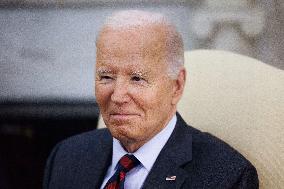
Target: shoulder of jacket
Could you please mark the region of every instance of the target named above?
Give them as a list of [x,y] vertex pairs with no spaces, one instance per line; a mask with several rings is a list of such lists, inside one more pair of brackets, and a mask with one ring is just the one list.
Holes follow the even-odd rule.
[[246,168],[247,166],[251,166],[251,163],[239,152],[227,143],[221,139],[209,133],[200,131],[195,129],[192,136],[193,138],[193,142],[192,146],[193,150],[193,156],[195,156],[198,160],[199,161],[210,162],[210,166],[211,165],[216,168],[216,167],[223,168],[227,167],[229,169],[237,169],[241,171],[241,170]]
[[86,132],[76,135],[70,137],[60,142],[59,142],[57,146],[66,150],[71,149],[84,149],[90,147],[88,146],[92,146],[94,147],[98,146],[102,143],[106,142],[110,142],[112,139],[111,135],[108,130],[109,129],[97,129],[95,130],[94,130]]

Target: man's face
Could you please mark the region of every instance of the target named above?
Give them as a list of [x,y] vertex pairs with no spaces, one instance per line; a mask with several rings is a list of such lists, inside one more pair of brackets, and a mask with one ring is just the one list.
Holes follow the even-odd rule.
[[175,112],[175,106],[173,102],[174,85],[175,81],[170,79],[167,74],[167,66],[165,62],[165,48],[164,43],[166,33],[157,27],[145,27],[141,29],[118,29],[104,28],[97,42],[96,78],[95,87],[96,98],[103,118],[112,135],[123,143],[130,143],[132,142],[145,143],[160,131],[164,127]]

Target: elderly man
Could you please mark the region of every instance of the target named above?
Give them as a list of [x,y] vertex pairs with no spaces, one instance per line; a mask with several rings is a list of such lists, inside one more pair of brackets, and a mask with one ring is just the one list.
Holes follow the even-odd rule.
[[241,155],[225,143],[213,136],[188,126],[177,112],[177,104],[182,95],[186,78],[186,72],[183,66],[183,43],[180,35],[172,24],[161,14],[142,11],[119,11],[109,18],[101,30],[97,39],[97,50],[95,92],[98,104],[107,129],[96,130],[70,138],[58,144],[50,155],[45,172],[44,189],[92,189],[98,188],[105,189],[114,189],[123,188],[127,189],[180,188],[215,188],[225,189],[232,188],[253,189],[258,187],[258,180],[255,168]]

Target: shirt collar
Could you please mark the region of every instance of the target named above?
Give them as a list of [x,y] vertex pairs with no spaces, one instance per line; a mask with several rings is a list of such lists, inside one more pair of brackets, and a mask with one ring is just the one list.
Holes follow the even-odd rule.
[[[168,140],[174,129],[177,121],[177,119],[176,115],[174,115],[165,128],[162,130],[150,140],[142,146],[135,152],[133,154],[141,163],[147,170],[148,171],[150,171],[160,152]],[[118,162],[122,156],[129,153],[125,150],[117,139],[113,138],[113,150],[112,161],[111,170],[115,169]]]

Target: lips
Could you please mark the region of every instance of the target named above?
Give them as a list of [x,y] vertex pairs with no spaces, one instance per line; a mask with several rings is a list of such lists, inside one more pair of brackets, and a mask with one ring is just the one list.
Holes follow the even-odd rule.
[[140,115],[139,114],[129,113],[123,113],[119,112],[121,113],[110,113],[110,117],[111,119],[119,121],[128,120],[136,117]]

